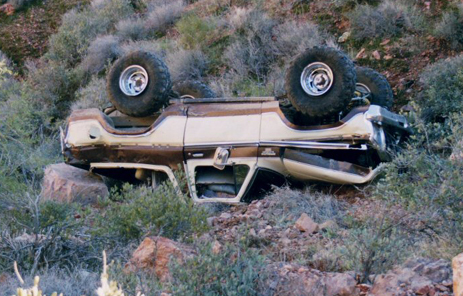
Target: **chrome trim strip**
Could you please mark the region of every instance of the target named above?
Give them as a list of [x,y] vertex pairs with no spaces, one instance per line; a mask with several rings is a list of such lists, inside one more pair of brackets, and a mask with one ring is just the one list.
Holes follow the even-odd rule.
[[328,143],[309,141],[262,141],[260,142],[220,142],[208,143],[186,144],[185,145],[186,148],[194,148],[217,147],[222,146],[247,147],[252,146],[258,147],[262,146],[281,147],[306,148],[304,149],[318,149],[341,150],[367,150],[367,144],[361,144],[360,147],[349,144],[332,143]]
[[349,144],[337,143],[328,143],[308,141],[264,141],[259,143],[262,146],[287,147],[301,148],[312,149],[323,149],[344,150],[367,150],[367,145],[361,143],[360,147]]

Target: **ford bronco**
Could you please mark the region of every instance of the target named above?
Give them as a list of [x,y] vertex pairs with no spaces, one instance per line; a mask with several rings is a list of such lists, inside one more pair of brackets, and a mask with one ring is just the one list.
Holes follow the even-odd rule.
[[[107,176],[131,182],[145,182],[154,186],[167,179],[178,185],[174,171],[181,168],[186,175],[191,196],[195,202],[216,202],[237,203],[254,194],[263,184],[287,178],[305,181],[320,181],[341,184],[362,184],[370,181],[377,175],[379,163],[390,160],[390,153],[410,131],[406,118],[386,110],[392,103],[392,91],[382,75],[367,68],[356,68],[342,52],[326,47],[318,47],[308,50],[296,58],[287,71],[286,88],[294,112],[313,121],[307,126],[292,120],[278,99],[272,97],[216,98],[212,91],[200,83],[183,82],[172,87],[167,68],[156,56],[143,52],[135,52],[116,61],[108,76],[108,91],[113,107],[105,110],[91,109],[73,111],[61,136],[62,151],[67,163]],[[327,123],[321,120],[334,116],[335,120]]]

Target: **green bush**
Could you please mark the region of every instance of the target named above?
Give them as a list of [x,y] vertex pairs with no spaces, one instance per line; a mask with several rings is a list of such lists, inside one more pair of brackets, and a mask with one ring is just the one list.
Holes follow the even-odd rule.
[[25,85],[19,86],[5,94],[5,101],[0,102],[0,192],[20,192],[30,186],[34,186],[40,181],[44,166],[56,160],[59,150],[59,144],[54,136],[47,135],[47,129],[45,124],[46,116],[42,110],[43,108]]
[[[460,112],[457,118],[453,117],[448,125],[446,135],[440,136],[445,138],[448,149],[440,151],[435,150],[433,140],[428,141],[425,133],[417,140],[385,167],[384,177],[376,185],[373,196],[379,199],[384,200],[391,205],[398,205],[405,209],[418,226],[421,236],[417,235],[421,242],[423,250],[418,249],[415,251],[421,255],[429,256],[437,253],[426,246],[430,244],[437,245],[440,256],[450,258],[461,251],[463,219],[463,205],[461,201],[461,192],[463,192],[463,178],[461,174],[463,167],[463,160],[458,157],[461,152],[462,124]],[[452,147],[456,157],[448,158]],[[435,125],[437,130],[442,125]],[[426,129],[426,125],[421,127]]]
[[207,213],[203,208],[195,206],[192,200],[183,194],[179,194],[170,182],[165,182],[155,190],[150,187],[136,187],[126,184],[119,193],[113,193],[112,199],[116,201],[106,200],[106,207],[101,215],[97,215],[96,223],[94,227],[95,231],[95,235],[106,237],[115,241],[123,241],[128,242],[132,240],[138,240],[146,235],[159,235],[175,239],[182,238],[186,239],[195,234],[199,234],[207,230],[207,222],[206,224]]
[[180,35],[179,38],[179,42],[182,47],[186,49],[201,49],[207,46],[207,41],[210,40],[211,34],[215,28],[215,24],[212,19],[203,19],[196,15],[191,13],[185,15],[177,22],[175,26]]
[[463,3],[461,3],[456,6],[455,10],[446,12],[443,15],[441,20],[436,26],[434,34],[436,36],[444,39],[448,41],[453,48],[457,48],[463,46]]
[[376,7],[368,5],[359,5],[351,12],[348,15],[351,25],[352,36],[355,40],[362,41],[371,39],[391,37],[397,36],[401,34],[405,31],[414,28],[414,23],[418,18],[411,9],[411,8],[399,1],[386,0]]
[[34,100],[34,105],[47,114],[48,120],[53,121],[57,119],[63,119],[68,115],[70,106],[75,97],[75,92],[81,84],[81,78],[77,71],[69,70],[63,63],[52,61],[46,62],[42,60],[36,63],[28,63],[27,67],[28,69],[27,80],[24,84],[29,88],[28,91],[29,100]]
[[418,105],[422,110],[422,118],[427,122],[437,121],[440,122],[444,119],[449,117],[453,113],[463,112],[463,55],[439,61],[434,64],[427,67],[420,76],[420,80],[423,85],[423,90],[421,95],[416,101]]
[[181,264],[174,264],[171,268],[172,277],[171,286],[172,294],[176,296],[195,296],[199,295],[210,296],[242,296],[261,295],[258,290],[259,284],[262,279],[262,273],[265,259],[254,250],[250,249],[240,250],[240,248],[229,245],[224,246],[222,250],[216,254],[213,252],[210,244],[197,247],[197,255],[191,258],[187,259]]

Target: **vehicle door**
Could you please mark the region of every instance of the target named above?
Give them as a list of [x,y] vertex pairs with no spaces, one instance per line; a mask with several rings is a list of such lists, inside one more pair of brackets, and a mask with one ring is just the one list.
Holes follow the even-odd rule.
[[229,203],[239,202],[246,192],[256,169],[261,117],[261,103],[191,103],[188,108],[188,115],[184,139],[184,149],[185,169],[192,198],[199,202],[210,201],[231,202]]

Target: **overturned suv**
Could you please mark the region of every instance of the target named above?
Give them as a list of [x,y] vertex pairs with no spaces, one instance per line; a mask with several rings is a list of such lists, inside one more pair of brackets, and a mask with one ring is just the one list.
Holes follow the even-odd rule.
[[352,61],[340,51],[326,47],[314,47],[296,57],[287,71],[285,85],[290,106],[273,97],[217,98],[208,87],[198,82],[183,81],[172,86],[168,70],[164,63],[154,55],[144,52],[133,52],[117,61],[108,74],[107,87],[112,107],[104,110],[92,109],[73,111],[61,136],[62,150],[67,163],[107,176],[131,182],[156,185],[168,178],[178,187],[175,170],[184,171],[191,196],[197,202],[216,201],[236,203],[253,196],[267,183],[280,182],[282,178],[304,181],[310,180],[346,184],[361,184],[371,180],[377,175],[379,163],[389,160],[391,152],[410,131],[406,119],[387,110],[392,104],[392,91],[384,76],[368,68],[355,67]]

